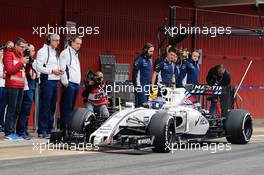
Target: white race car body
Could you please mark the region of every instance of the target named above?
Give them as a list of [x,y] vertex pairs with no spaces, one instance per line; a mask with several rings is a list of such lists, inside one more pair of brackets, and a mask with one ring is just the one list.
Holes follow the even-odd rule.
[[115,113],[106,121],[93,133],[90,136],[90,142],[99,145],[110,145],[115,143],[114,136],[118,134],[123,127],[130,127],[145,126],[147,127],[153,115],[157,113],[162,111],[166,112],[175,118],[176,124],[176,133],[190,135],[194,135],[201,136],[206,134],[209,128],[209,122],[201,113],[197,108],[198,105],[190,101],[190,94],[183,88],[179,88],[175,89],[167,88],[167,94],[161,98],[165,99],[164,104],[160,109],[140,108],[130,108],[119,111]]

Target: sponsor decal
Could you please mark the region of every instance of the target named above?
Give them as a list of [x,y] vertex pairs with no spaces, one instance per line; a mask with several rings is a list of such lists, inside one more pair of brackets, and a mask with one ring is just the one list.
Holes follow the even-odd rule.
[[199,122],[199,125],[206,125],[208,123],[207,119],[202,116],[198,116],[200,117],[195,121],[195,125],[196,127]]

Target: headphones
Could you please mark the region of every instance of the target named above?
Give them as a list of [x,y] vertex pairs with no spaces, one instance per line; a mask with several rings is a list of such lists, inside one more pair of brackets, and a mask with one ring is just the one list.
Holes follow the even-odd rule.
[[45,44],[49,45],[51,42],[52,38],[57,37],[55,36],[60,36],[58,34],[54,33],[48,33],[46,36],[45,40]]
[[51,35],[53,34],[47,34],[45,40],[45,44],[49,45],[51,41]]
[[69,37],[67,43],[68,41],[68,45],[71,46],[71,44],[74,40],[75,42],[75,39],[80,38],[81,40],[81,37],[77,35],[73,35]]

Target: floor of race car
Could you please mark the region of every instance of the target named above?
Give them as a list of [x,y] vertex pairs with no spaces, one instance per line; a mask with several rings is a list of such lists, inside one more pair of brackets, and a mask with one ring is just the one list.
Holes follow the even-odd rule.
[[184,149],[178,149],[170,153],[162,153],[142,152],[130,150],[121,150],[103,149],[99,151],[77,151],[46,149],[40,150],[40,144],[46,142],[45,140],[35,139],[28,141],[11,142],[3,141],[3,134],[0,135],[0,166],[1,174],[50,174],[96,174],[100,175],[105,174],[153,174],[189,174],[217,175],[228,174],[236,175],[247,174],[258,175],[263,174],[264,170],[263,161],[264,163],[264,123],[254,128],[254,134],[250,143],[246,145],[229,145],[232,150],[217,150],[225,139],[214,140],[220,144],[215,144],[209,149],[192,150]]

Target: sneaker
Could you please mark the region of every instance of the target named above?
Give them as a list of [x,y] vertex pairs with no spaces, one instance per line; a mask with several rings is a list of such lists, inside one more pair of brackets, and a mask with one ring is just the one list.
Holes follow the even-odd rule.
[[22,139],[20,138],[15,134],[10,134],[6,136],[5,135],[5,140],[12,141],[18,141]]
[[14,138],[17,140],[22,140],[24,139],[20,136],[16,134],[14,134]]
[[50,139],[50,134],[44,134],[44,138],[46,139]]
[[19,137],[21,137],[25,140],[31,140],[31,137],[30,136],[26,134],[23,134]]
[[38,134],[38,138],[43,139],[44,139],[44,134]]
[[45,131],[43,134],[39,134],[38,137],[42,139],[50,139],[50,134],[47,134]]

